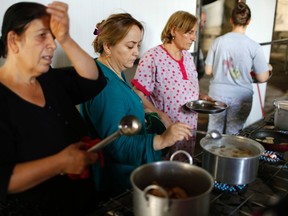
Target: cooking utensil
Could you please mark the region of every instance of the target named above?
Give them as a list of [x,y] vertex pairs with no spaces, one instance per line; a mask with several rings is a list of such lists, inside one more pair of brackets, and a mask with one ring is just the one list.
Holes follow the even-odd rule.
[[274,125],[279,129],[284,130],[288,130],[288,101],[282,100],[283,101],[276,100],[275,99],[273,103],[274,107]]
[[[278,130],[268,130],[262,129],[260,130],[256,130],[252,132],[249,136],[252,139],[258,142],[263,145],[266,150],[276,151],[280,151],[283,152],[288,151],[288,131]],[[273,138],[273,144],[266,143],[265,141],[268,136],[268,140],[269,139]]]
[[254,140],[244,137],[231,135],[227,135],[223,134],[221,139],[213,139],[205,137],[200,140],[200,144],[203,150],[202,167],[210,173],[211,173],[215,180],[222,183],[238,185],[247,184],[255,180],[257,175],[259,162],[259,158],[264,152],[264,147],[259,143]]
[[195,101],[191,101],[186,103],[185,106],[189,109],[191,110],[199,113],[212,114],[221,112],[228,108],[228,104],[227,106],[225,103],[218,101],[210,102],[212,101],[202,100],[197,100]]
[[212,138],[213,139],[218,139],[222,138],[222,134],[218,131],[216,130],[212,130],[208,132],[199,130],[194,130],[191,132],[195,131],[197,133],[205,135],[208,137]]
[[[210,198],[210,193],[213,188],[214,181],[211,175],[207,171],[200,167],[187,163],[176,161],[160,161],[142,165],[133,171],[130,178],[133,188],[133,210],[135,216],[180,216],[190,216],[191,214],[197,216],[207,216],[209,212]],[[188,194],[188,198],[182,199],[172,199],[167,196],[163,197],[156,196],[148,193],[150,189],[159,189],[159,185],[163,188],[169,188],[180,187]],[[157,181],[157,187],[152,183]]]
[[131,136],[136,134],[139,132],[140,132],[142,126],[140,121],[134,116],[130,115],[123,117],[120,122],[118,127],[119,129],[115,132],[104,139],[92,147],[87,150],[89,152],[93,151],[97,151],[101,149],[113,141],[121,135]]

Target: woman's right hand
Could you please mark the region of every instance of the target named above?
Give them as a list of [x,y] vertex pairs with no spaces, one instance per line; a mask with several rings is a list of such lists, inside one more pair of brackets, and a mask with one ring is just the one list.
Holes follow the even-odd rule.
[[87,167],[87,166],[96,162],[98,158],[98,154],[94,152],[87,152],[86,150],[82,150],[84,149],[84,143],[82,142],[77,142],[79,143],[72,144],[67,147],[59,153],[59,157],[61,158],[62,164],[62,169],[61,173],[72,174],[81,174]]
[[177,142],[185,139],[187,140],[192,136],[191,129],[192,129],[191,126],[188,125],[183,123],[178,122],[169,126],[165,131],[165,132],[160,135],[156,135],[154,138],[154,141],[153,146],[155,150],[160,150],[173,145]]
[[86,145],[82,142],[78,142],[70,145],[58,153],[57,154],[35,160],[17,164],[14,169],[9,184],[8,189],[9,193],[18,193],[34,187],[39,184],[53,177],[62,173],[73,174],[81,174],[87,167],[87,166],[96,162],[98,158],[98,154],[94,152],[88,152],[82,148]]
[[53,34],[60,43],[60,44],[64,42],[65,42],[66,38],[69,37],[69,23],[68,8],[68,4],[67,4],[63,2],[55,1],[47,5],[47,11],[51,16],[50,23],[50,27]]

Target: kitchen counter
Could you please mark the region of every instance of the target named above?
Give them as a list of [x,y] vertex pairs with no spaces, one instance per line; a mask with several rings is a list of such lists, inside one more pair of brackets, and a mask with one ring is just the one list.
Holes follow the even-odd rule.
[[[258,173],[256,180],[247,185],[237,185],[237,186],[221,184],[215,184],[214,190],[211,192],[210,201],[210,216],[229,215],[233,216],[244,215],[256,215],[257,212],[279,203],[279,201],[286,199],[288,192],[288,161],[284,160],[284,152],[277,152],[265,151],[265,153],[268,157],[264,155],[260,157]],[[112,215],[116,216],[133,216],[133,204],[132,197],[133,193],[132,189],[100,205],[94,213],[88,216]],[[265,118],[240,131],[238,135],[247,137],[252,131],[261,129],[273,125],[273,114],[270,114]],[[201,151],[194,156],[195,164],[201,166],[202,153]],[[276,156],[276,158],[271,158],[270,155]],[[287,204],[282,206],[288,207],[288,199]],[[219,185],[222,187],[215,187]]]

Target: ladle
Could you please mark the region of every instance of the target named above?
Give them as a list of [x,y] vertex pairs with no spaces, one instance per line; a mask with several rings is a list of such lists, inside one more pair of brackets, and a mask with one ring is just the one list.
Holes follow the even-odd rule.
[[193,130],[194,131],[197,133],[206,135],[207,136],[213,139],[218,139],[222,138],[222,134],[217,130],[213,130],[206,132],[207,131]]
[[113,141],[121,135],[131,136],[136,134],[139,132],[140,132],[142,126],[140,121],[134,116],[130,115],[129,115],[122,118],[118,126],[119,129],[115,132],[104,139],[92,147],[87,150],[89,152],[93,151],[97,151],[101,149]]

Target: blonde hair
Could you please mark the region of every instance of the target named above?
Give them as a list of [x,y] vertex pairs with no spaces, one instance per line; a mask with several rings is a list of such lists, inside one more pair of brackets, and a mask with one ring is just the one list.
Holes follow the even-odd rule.
[[173,35],[172,37],[171,31],[175,28],[181,32],[186,33],[190,31],[194,27],[197,22],[197,18],[195,16],[188,12],[184,11],[177,11],[171,15],[166,24],[162,32],[161,37],[161,41],[164,43],[171,43],[172,39],[173,41]]

